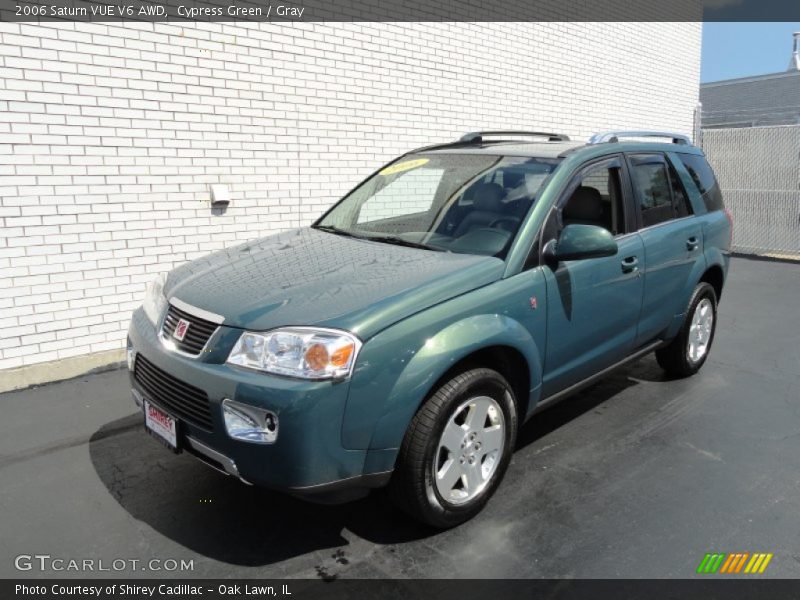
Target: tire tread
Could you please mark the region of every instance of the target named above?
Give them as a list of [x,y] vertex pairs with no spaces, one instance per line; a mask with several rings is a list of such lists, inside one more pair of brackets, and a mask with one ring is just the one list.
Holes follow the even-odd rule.
[[[438,388],[423,404],[412,419],[410,423],[398,454],[397,464],[389,486],[389,494],[399,507],[417,519],[438,527],[450,527],[459,522],[446,523],[432,515],[427,495],[425,475],[428,447],[443,413],[452,400],[459,392],[480,381],[490,379],[501,382],[514,397],[511,387],[501,375],[492,369],[484,368],[473,368],[458,374]],[[512,445],[516,436],[514,431],[511,436]],[[508,426],[516,427],[516,421]]]
[[696,306],[703,297],[710,297],[714,308],[714,317],[713,326],[715,330],[717,323],[717,298],[713,287],[708,282],[700,282],[695,288],[691,297],[684,320],[678,333],[670,343],[656,351],[656,359],[660,367],[671,375],[679,377],[687,377],[693,375],[701,368],[708,356],[713,340],[714,333],[712,329],[712,335],[706,355],[698,362],[693,364],[688,361],[686,355],[686,345],[688,341],[688,329]]

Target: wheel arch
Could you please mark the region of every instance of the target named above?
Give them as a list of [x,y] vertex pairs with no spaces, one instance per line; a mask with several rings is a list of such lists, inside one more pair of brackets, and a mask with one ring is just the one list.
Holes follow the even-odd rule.
[[520,422],[524,421],[535,400],[535,392],[541,388],[541,359],[536,344],[529,331],[517,321],[505,315],[484,314],[469,317],[451,324],[419,343],[419,349],[407,363],[400,374],[391,385],[375,422],[369,445],[370,450],[399,448],[411,420],[422,405],[439,386],[457,373],[472,366],[492,367],[508,380],[517,398]]
[[718,302],[721,296],[724,284],[724,272],[721,266],[717,264],[711,264],[706,270],[701,277],[699,281],[709,283],[714,288]]
[[416,410],[442,385],[460,373],[475,368],[488,368],[496,371],[502,375],[511,386],[515,397],[520,422],[523,421],[530,405],[530,385],[531,379],[530,368],[524,355],[514,346],[499,344],[478,349],[465,356],[439,377],[419,403]]
[[670,340],[674,338],[678,333],[683,322],[693,293],[698,284],[705,282],[714,288],[718,302],[724,286],[726,269],[725,264],[717,261],[709,261],[707,257],[705,261],[700,261],[695,265],[692,276],[687,280],[684,292],[686,300],[682,311],[675,315],[670,326],[666,331],[663,339]]

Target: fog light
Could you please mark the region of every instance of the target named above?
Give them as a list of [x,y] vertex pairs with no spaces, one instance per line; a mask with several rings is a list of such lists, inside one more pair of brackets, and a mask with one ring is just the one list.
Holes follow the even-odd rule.
[[136,354],[135,350],[130,343],[129,340],[126,351],[126,356],[127,366],[130,371],[133,371]]
[[229,399],[224,399],[222,403],[223,415],[226,429],[229,436],[234,439],[255,443],[273,443],[277,440],[278,426],[278,420],[275,414],[266,410],[235,402]]

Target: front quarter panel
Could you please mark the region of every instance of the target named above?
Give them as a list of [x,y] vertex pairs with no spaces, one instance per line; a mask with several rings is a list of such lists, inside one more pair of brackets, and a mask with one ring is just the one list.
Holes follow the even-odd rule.
[[545,298],[545,281],[539,268],[495,283],[424,311],[378,334],[364,344],[352,380],[343,424],[342,439],[345,448],[374,450],[399,447],[411,419],[436,382],[455,364],[477,350],[496,345],[510,346],[520,352],[528,363],[531,384],[529,408],[535,404],[540,387],[541,361],[538,348],[544,343],[546,322],[544,308],[532,310],[531,297]]

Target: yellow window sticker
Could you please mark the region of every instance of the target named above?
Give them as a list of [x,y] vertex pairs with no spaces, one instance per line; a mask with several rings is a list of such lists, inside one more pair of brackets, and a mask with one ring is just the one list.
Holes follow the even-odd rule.
[[388,166],[379,172],[380,175],[387,176],[399,173],[419,167],[429,162],[429,158],[422,158],[418,159],[405,161]]

